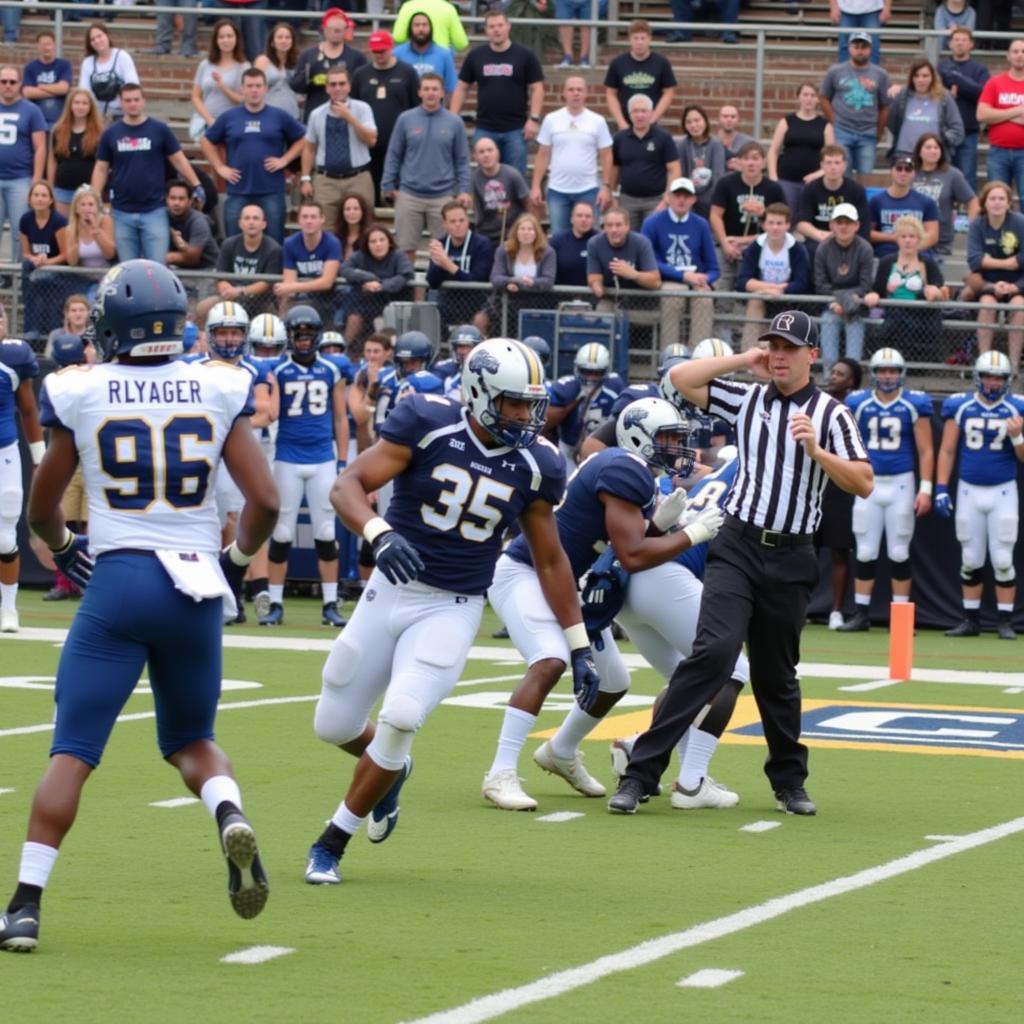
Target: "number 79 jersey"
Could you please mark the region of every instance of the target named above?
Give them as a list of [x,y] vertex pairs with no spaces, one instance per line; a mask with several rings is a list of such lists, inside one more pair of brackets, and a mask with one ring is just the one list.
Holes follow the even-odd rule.
[[62,427],[73,433],[89,500],[89,541],[92,554],[121,549],[219,552],[220,534],[214,484],[223,446],[238,416],[253,415],[252,376],[247,370],[221,362],[189,363],[176,361],[156,366],[127,365],[116,363],[69,367],[46,377],[41,393],[40,416],[43,426]]
[[555,507],[561,500],[565,489],[564,461],[555,447],[543,438],[523,449],[485,446],[474,433],[463,407],[438,395],[412,395],[398,404],[380,428],[380,438],[410,449],[413,455],[408,468],[395,478],[393,496],[387,510],[388,523],[416,547],[426,566],[418,579],[429,586],[466,595],[483,594],[491,584],[505,529],[533,502],[540,499]]
[[1019,464],[1008,436],[1007,420],[1015,416],[1024,416],[1024,397],[1009,394],[991,404],[984,403],[977,393],[961,393],[950,396],[944,401],[941,412],[943,420],[954,419],[960,430],[958,457],[958,470],[960,479],[975,486],[989,486],[1006,483],[1016,479]]
[[278,382],[280,394],[280,408],[275,457],[275,461],[308,465],[335,460],[333,402],[335,385],[344,378],[338,365],[318,355],[311,364],[305,365],[295,362],[290,356],[270,369]]

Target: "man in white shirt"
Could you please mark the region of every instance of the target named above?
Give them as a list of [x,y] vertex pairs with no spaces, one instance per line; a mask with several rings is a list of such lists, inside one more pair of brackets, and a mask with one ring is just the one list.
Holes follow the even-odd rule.
[[595,209],[595,214],[608,206],[611,194],[609,184],[612,167],[612,138],[604,118],[584,106],[587,84],[582,76],[571,76],[566,79],[563,92],[566,105],[544,117],[538,136],[538,148],[532,179],[531,201],[538,207],[542,201],[541,187],[546,173],[550,170],[546,195],[551,233],[568,230],[573,206],[579,202],[589,202]]

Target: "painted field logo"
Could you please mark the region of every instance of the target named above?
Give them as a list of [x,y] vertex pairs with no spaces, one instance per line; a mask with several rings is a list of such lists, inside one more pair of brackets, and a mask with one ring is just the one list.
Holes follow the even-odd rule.
[[[802,739],[813,745],[973,755],[1024,758],[1024,712],[1002,709],[915,705],[889,705],[874,703],[804,701],[802,718]],[[737,722],[736,718],[726,735],[743,743],[742,737],[764,737],[760,721]]]

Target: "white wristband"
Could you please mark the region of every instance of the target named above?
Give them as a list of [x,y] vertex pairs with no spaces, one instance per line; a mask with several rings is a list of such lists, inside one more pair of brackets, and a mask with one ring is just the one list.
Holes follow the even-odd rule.
[[74,534],[65,524],[65,529],[64,536],[61,542],[55,547],[50,548],[51,552],[56,553],[63,553],[70,547],[74,540]]
[[1015,448],[1024,445],[1024,433],[1015,437],[1011,436],[1010,439]]
[[380,535],[393,529],[384,518],[377,516],[372,518],[365,524],[362,534],[365,540],[372,545]]
[[247,567],[252,561],[255,555],[248,555],[241,551],[236,540],[227,549],[228,556],[232,563],[240,567]]
[[929,480],[921,480],[919,486],[918,494],[923,494],[931,497],[933,493],[933,483]]
[[32,459],[33,465],[38,466],[41,462],[45,453],[46,447],[44,440],[43,441],[29,442],[28,446]]
[[590,643],[585,626],[581,623],[577,623],[563,630],[570,651],[574,651],[585,647],[589,647]]

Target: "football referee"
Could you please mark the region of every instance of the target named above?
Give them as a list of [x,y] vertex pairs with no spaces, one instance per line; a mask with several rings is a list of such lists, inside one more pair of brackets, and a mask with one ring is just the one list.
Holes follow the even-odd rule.
[[[686,400],[735,426],[740,467],[726,505],[726,522],[709,549],[704,591],[692,653],[671,675],[668,691],[649,728],[635,743],[628,767],[608,805],[612,813],[634,814],[638,804],[655,792],[677,742],[727,681],[744,640],[748,645],[752,685],[769,749],[765,769],[781,811],[807,816],[817,811],[806,791],[807,749],[800,741],[801,696],[797,674],[800,634],[818,570],[813,537],[820,520],[822,496],[828,478],[843,490],[865,497],[873,490],[872,469],[852,416],[842,403],[819,390],[810,380],[811,367],[818,354],[817,328],[805,312],[788,311],[777,314],[759,341],[767,344],[738,355],[678,363],[671,371],[671,381]],[[740,369],[769,380],[766,384],[743,384],[725,378]]]

